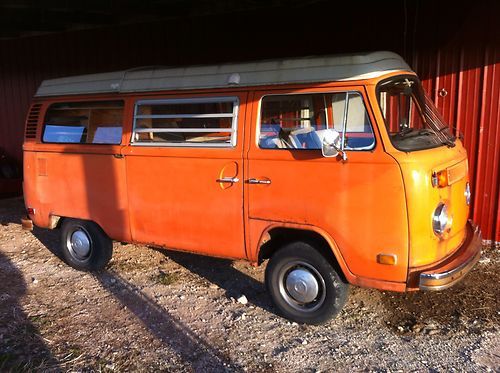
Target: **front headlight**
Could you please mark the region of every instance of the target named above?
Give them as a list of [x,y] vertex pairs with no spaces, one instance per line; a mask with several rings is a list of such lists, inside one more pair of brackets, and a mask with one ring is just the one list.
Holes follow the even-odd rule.
[[447,212],[447,208],[445,204],[444,203],[440,203],[435,210],[433,215],[432,222],[433,229],[435,234],[439,236],[441,236],[445,231],[450,224],[451,223]]

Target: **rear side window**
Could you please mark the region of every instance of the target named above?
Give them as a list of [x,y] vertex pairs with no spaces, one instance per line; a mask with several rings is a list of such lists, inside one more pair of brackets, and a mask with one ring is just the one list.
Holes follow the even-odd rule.
[[50,106],[46,113],[44,123],[45,123],[42,140],[46,143],[68,143],[91,144],[121,144],[123,121],[123,109],[124,105],[123,101],[99,101],[97,102],[77,102],[57,103]]
[[276,95],[266,96],[262,99],[261,107],[259,147],[269,149],[321,149],[322,137],[325,129],[332,128],[339,132],[343,140],[343,150],[369,150],[375,147],[375,138],[369,118],[367,114],[361,94],[357,92],[340,92],[337,93]]
[[136,103],[134,118],[134,124],[133,143],[147,145],[193,146],[206,147],[230,147],[236,145],[237,114],[238,108],[238,99],[234,97],[219,97],[215,98],[156,100],[141,100]]

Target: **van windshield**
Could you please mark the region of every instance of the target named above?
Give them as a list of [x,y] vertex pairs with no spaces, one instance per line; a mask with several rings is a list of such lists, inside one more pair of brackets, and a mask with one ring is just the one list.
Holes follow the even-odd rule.
[[455,146],[455,138],[432,101],[425,93],[419,80],[413,76],[398,76],[381,82],[377,88],[379,103],[392,144],[399,150],[407,152],[438,147],[444,145],[451,147]]

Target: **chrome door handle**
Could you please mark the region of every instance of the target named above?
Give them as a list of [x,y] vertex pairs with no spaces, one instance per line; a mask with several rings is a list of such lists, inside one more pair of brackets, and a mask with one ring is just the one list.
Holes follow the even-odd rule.
[[248,185],[249,184],[267,184],[267,185],[271,184],[271,180],[265,179],[259,179],[251,178],[247,180]]
[[239,182],[239,178],[235,177],[226,177],[217,179],[216,178],[216,182],[221,183],[235,183]]

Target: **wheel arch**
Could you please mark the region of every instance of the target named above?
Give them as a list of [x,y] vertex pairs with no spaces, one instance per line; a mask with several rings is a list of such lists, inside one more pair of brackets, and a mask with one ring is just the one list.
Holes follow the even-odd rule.
[[258,264],[261,264],[264,260],[268,259],[278,250],[285,245],[292,242],[299,241],[308,243],[318,250],[331,264],[339,270],[339,274],[343,275],[348,282],[352,282],[355,276],[349,269],[337,245],[331,236],[319,228],[313,227],[296,226],[288,225],[272,225],[267,227],[262,233],[258,244],[256,256]]
[[94,224],[105,234],[109,237],[111,238],[109,234],[108,233],[98,221],[93,220],[86,217],[83,218],[79,217],[69,216],[50,214],[49,217],[49,229],[60,229],[65,221],[68,220],[78,220],[83,221],[90,222]]

